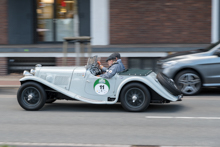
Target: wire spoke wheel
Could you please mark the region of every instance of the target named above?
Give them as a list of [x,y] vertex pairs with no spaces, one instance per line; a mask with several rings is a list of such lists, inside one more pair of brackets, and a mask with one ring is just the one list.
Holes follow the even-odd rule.
[[128,85],[124,86],[120,94],[120,99],[122,106],[125,110],[135,112],[144,111],[148,107],[150,103],[151,97],[150,93],[147,87],[144,85],[143,84],[134,82],[135,83],[126,84]]
[[28,82],[23,84],[22,84],[18,91],[17,96],[18,104],[19,102],[20,106],[26,110],[31,110],[31,111],[35,110],[39,110],[40,109],[44,106],[46,99],[46,94],[43,88],[40,84],[33,82]]
[[40,100],[40,95],[41,97],[40,93],[36,88],[32,87],[28,87],[24,89],[22,93],[22,99],[26,105],[36,105],[38,104]]
[[132,88],[128,90],[125,95],[126,101],[127,104],[131,107],[141,107],[139,106],[143,105],[145,98],[145,96],[142,90],[137,88]]

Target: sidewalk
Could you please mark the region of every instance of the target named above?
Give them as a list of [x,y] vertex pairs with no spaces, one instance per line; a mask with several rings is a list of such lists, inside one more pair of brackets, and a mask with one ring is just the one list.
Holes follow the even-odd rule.
[[20,83],[19,79],[23,77],[22,75],[8,75],[6,76],[0,76],[0,88],[16,88],[20,87]]
[[[92,52],[98,53],[113,52],[173,52],[186,51],[191,50],[204,48],[208,46],[210,44],[124,44],[122,45],[92,45]],[[41,44],[21,45],[0,45],[0,53],[29,53],[27,52],[36,53],[62,53],[63,51],[63,46],[62,42],[57,44]],[[68,46],[68,52],[71,53],[75,52],[74,46],[75,45],[70,43]],[[86,47],[85,52],[87,49]]]

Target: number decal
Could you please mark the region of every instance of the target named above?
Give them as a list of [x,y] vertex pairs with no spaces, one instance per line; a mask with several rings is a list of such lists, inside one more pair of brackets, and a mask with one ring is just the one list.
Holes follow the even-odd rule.
[[104,95],[107,94],[110,88],[110,84],[109,83],[106,79],[100,78],[102,79],[97,79],[94,84],[94,89],[96,93],[100,95]]
[[106,95],[104,94],[108,93],[109,89],[107,85],[105,84],[97,84],[95,87],[95,92],[100,95]]

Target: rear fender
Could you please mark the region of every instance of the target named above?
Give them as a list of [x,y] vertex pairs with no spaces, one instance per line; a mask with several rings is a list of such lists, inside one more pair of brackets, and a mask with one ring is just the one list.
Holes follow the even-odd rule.
[[144,84],[151,88],[153,90],[161,96],[166,99],[172,101],[176,101],[178,100],[178,96],[175,96],[168,92],[159,82],[156,78],[156,74],[155,73],[151,73],[151,74],[143,78],[144,77],[132,77],[128,78],[121,83],[120,84],[117,89],[116,98],[116,100],[118,100],[120,95],[120,93],[123,88],[127,83],[132,82],[139,82]]

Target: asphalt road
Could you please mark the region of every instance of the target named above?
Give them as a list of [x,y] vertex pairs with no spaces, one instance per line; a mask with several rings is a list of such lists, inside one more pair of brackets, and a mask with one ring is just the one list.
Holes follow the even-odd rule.
[[145,112],[137,113],[133,113],[124,111],[120,104],[110,105],[96,105],[79,102],[69,101],[57,101],[52,104],[47,104],[39,111],[24,111],[18,104],[16,98],[17,89],[2,89],[0,89],[0,145],[5,143],[18,144],[18,146],[27,145],[31,143],[41,146],[46,145],[69,146],[73,145],[84,146],[82,145],[89,146],[89,144],[100,146],[108,145],[113,146],[121,145],[122,146],[127,147],[127,145],[152,145],[175,146],[220,146],[220,96],[220,89],[205,89],[199,96],[184,97],[183,101],[166,104],[151,104]]

